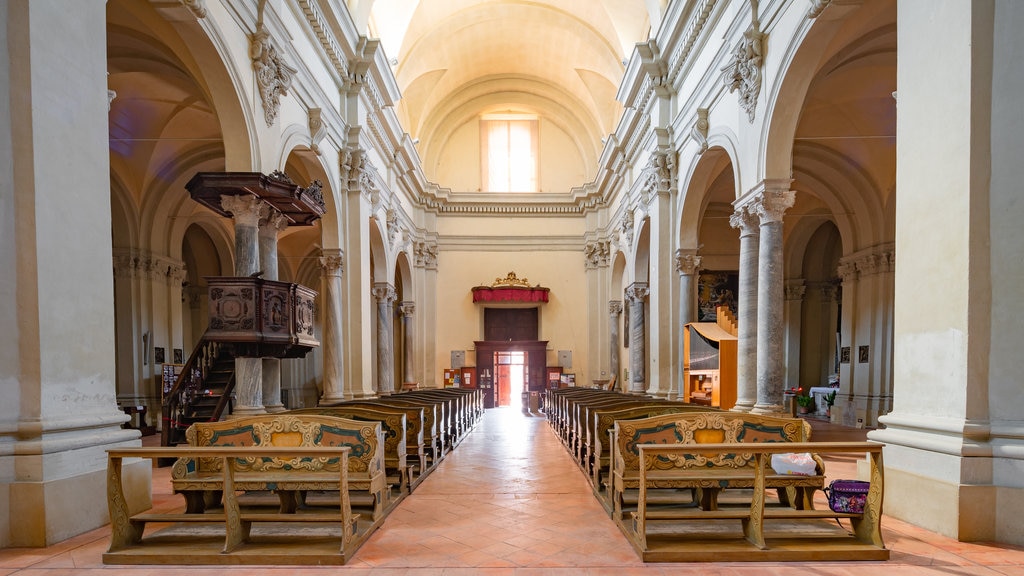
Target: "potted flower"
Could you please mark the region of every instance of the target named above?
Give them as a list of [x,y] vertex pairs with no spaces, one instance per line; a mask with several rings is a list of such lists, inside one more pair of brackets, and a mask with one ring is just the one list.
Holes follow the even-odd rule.
[[808,414],[810,410],[814,403],[813,397],[809,395],[797,395],[796,399],[798,406],[798,412],[801,414]]
[[834,404],[836,397],[837,391],[833,390],[828,394],[824,396],[824,398],[827,408],[827,412],[830,417],[831,415],[831,409]]

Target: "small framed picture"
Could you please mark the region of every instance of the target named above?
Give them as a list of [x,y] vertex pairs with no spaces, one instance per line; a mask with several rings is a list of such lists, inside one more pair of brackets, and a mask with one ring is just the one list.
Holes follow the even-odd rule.
[[848,347],[841,347],[840,352],[840,363],[845,364],[850,364],[851,348],[847,346]]
[[154,347],[154,363],[161,364],[165,363],[165,349],[162,347]]
[[863,345],[858,348],[858,355],[859,363],[867,363],[869,360],[869,345]]
[[179,348],[173,348],[173,363],[178,364],[183,364],[183,350]]

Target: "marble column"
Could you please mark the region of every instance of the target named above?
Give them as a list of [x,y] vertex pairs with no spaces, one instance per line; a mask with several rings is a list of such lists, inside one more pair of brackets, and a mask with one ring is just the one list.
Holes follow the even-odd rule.
[[403,383],[408,383],[412,384],[417,382],[414,376],[414,324],[415,302],[409,301],[404,301],[399,304],[398,310],[402,318],[403,334],[403,364],[404,368]]
[[795,192],[789,189],[769,188],[758,193],[751,206],[760,220],[760,238],[758,260],[757,369],[757,403],[751,411],[755,413],[782,413],[784,389],[784,300],[783,235],[782,223],[783,213],[795,203]]
[[626,296],[629,301],[629,343],[630,379],[628,391],[633,394],[642,394],[646,392],[646,376],[645,372],[646,352],[645,345],[646,317],[645,302],[649,292],[648,284],[644,282],[635,282],[626,289]]
[[730,218],[731,226],[740,230],[740,245],[737,304],[737,402],[731,410],[741,412],[752,411],[757,399],[756,373],[757,367],[757,326],[758,304],[757,298],[758,276],[759,229],[757,225],[757,218],[744,207],[738,207]]
[[615,377],[616,381],[616,387],[621,390],[626,388],[623,382],[619,372],[620,336],[620,319],[623,309],[622,301],[610,301],[608,309],[609,313],[610,331],[610,364],[609,373]]
[[683,333],[687,324],[697,320],[695,313],[697,276],[701,265],[701,257],[695,254],[695,250],[678,250],[676,254],[676,269],[679,274],[679,327],[677,336],[679,344],[677,359],[676,384],[669,389],[669,400],[678,400],[682,395],[682,387],[684,383],[684,366],[683,359],[685,355]]
[[[786,327],[784,331],[785,339],[785,388],[804,386],[801,380],[802,365],[801,342],[804,336],[803,327],[803,306],[807,288],[805,279],[800,278],[786,281],[785,286],[785,319]],[[808,337],[813,338],[821,335],[812,336],[808,333]]]
[[343,362],[342,303],[342,277],[344,270],[344,257],[341,249],[323,249],[319,260],[322,270],[324,291],[322,301],[323,319],[322,348],[324,367],[323,391],[319,403],[323,405],[344,401]]
[[[221,197],[221,207],[233,215],[235,234],[235,276],[249,276],[260,271],[259,233],[258,228],[263,202],[255,196],[241,195],[225,195]],[[235,402],[232,415],[241,416],[266,413],[262,398],[262,358],[235,358]]]
[[394,287],[387,283],[375,283],[372,290],[373,295],[377,303],[377,393],[381,395],[389,395],[394,393],[393,315],[392,305],[396,298],[396,292]]
[[[269,205],[264,205],[259,226],[259,241],[260,261],[264,279],[279,281],[278,262],[278,234],[287,228],[288,220],[284,215]],[[265,409],[269,414],[286,411],[281,399],[281,358],[262,358],[262,392]]]

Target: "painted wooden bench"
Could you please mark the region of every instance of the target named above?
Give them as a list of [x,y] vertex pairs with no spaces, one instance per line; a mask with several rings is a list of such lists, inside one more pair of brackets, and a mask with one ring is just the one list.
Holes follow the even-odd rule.
[[[785,561],[886,560],[890,555],[883,542],[880,527],[883,494],[882,445],[870,442],[743,442],[741,448],[732,442],[693,444],[642,444],[637,447],[639,458],[639,497],[636,510],[621,526],[644,561]],[[769,464],[772,455],[792,451],[814,453],[859,453],[868,455],[870,486],[863,512],[857,513],[808,508],[798,509],[767,500],[766,489],[792,480],[794,486],[801,486],[801,476],[775,474]],[[712,508],[665,506],[663,501],[648,501],[651,490],[666,486],[700,488],[740,484],[751,486],[749,499]],[[716,521],[739,522],[739,529],[730,540],[727,529],[715,528],[709,540],[709,526]],[[853,528],[849,532],[838,521],[846,519]]]
[[[616,421],[611,436],[612,487],[610,496],[613,518],[621,522],[626,489],[639,489],[641,464],[639,446],[645,444],[695,444],[716,443],[737,444],[755,442],[793,443],[810,441],[811,426],[803,419],[723,411],[698,411],[689,413],[669,414],[638,419]],[[753,468],[758,464],[755,459],[723,454],[720,467],[714,462],[707,462],[722,476],[727,475],[718,469],[732,468],[737,472],[730,478],[722,477],[697,488],[685,482],[677,486],[666,480],[660,488],[692,488],[698,497],[700,506],[706,510],[716,509],[719,491],[729,488],[752,488],[754,484]],[[798,509],[813,509],[813,494],[824,487],[824,462],[816,455],[811,454],[816,463],[815,475],[800,476],[765,474],[767,488],[778,490],[780,500]]]
[[[185,563],[210,563],[195,556],[196,544],[187,542],[175,548],[162,544],[148,552],[144,533],[147,523],[224,523],[224,539],[220,554],[227,555],[248,544],[252,524],[259,522],[281,522],[336,523],[340,526],[338,554],[320,558],[323,563],[344,563],[345,555],[353,552],[359,515],[352,513],[349,499],[348,466],[338,466],[339,462],[347,461],[352,451],[350,446],[251,446],[232,446],[122,448],[108,450],[107,497],[111,526],[111,544],[103,559],[106,564],[129,564],[162,562]],[[217,472],[193,477],[190,481],[195,489],[223,493],[223,513],[159,513],[151,511],[130,514],[123,486],[122,463],[125,458],[172,459],[205,463]],[[240,507],[237,494],[254,476],[274,477],[274,484],[284,490],[331,490],[340,493],[337,509],[307,513],[252,511]],[[265,544],[282,558],[277,544],[271,541]]]
[[389,412],[403,413],[406,417],[406,446],[407,456],[406,461],[410,475],[410,488],[414,488],[425,476],[431,469],[428,465],[427,455],[428,441],[432,432],[425,420],[425,414],[423,406],[390,405],[371,399],[355,400],[329,405],[323,405],[318,408],[347,407],[360,407]]
[[646,402],[648,403],[617,405],[595,410],[590,413],[584,445],[583,459],[592,487],[597,495],[610,504],[609,493],[611,465],[611,452],[608,439],[616,420],[627,420],[645,418],[660,415],[712,410],[717,412],[717,409],[676,402]]
[[[317,415],[268,414],[236,418],[224,421],[195,423],[186,430],[187,445],[194,447],[316,447],[347,446],[351,449],[347,460],[349,493],[362,492],[370,497],[374,522],[382,518],[389,496],[384,467],[384,439],[380,423]],[[334,473],[340,462],[312,465],[305,478],[290,464],[263,458],[252,457],[238,465],[234,483],[236,490],[276,492],[280,500],[282,513],[294,512],[302,502],[304,491],[282,486],[282,480],[299,478],[313,482],[325,475]],[[203,513],[210,502],[221,499],[222,494],[211,494],[211,486],[223,479],[222,458],[205,459],[183,458],[174,463],[171,476],[173,490],[186,496],[187,513]]]
[[396,410],[389,410],[383,407],[377,408],[349,406],[337,406],[333,407],[319,407],[290,410],[286,414],[297,415],[315,414],[339,417],[362,421],[381,422],[384,441],[384,466],[388,484],[397,486],[401,494],[408,494],[410,490],[410,472],[407,462],[407,418],[404,412]]

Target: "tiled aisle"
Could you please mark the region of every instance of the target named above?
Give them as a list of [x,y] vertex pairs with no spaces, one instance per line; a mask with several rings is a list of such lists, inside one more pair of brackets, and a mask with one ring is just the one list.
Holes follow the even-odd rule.
[[[587,482],[549,428],[544,418],[506,409],[489,410],[472,434],[387,519],[385,523],[344,567],[156,567],[102,566],[101,557],[109,542],[109,528],[98,529],[45,549],[0,549],[0,576],[61,576],[67,574],[95,574],[180,576],[265,575],[285,576],[339,572],[350,574],[427,576],[432,575],[631,575],[707,574],[720,575],[916,575],[921,574],[1024,575],[1024,548],[956,542],[887,517],[883,518],[883,532],[893,557],[887,562],[676,564],[643,564],[591,494]],[[169,494],[168,467],[154,471],[154,497],[158,506],[181,506],[180,497]],[[864,432],[815,423],[816,440],[862,437]],[[830,472],[852,473],[855,464],[848,460],[828,462]]]

